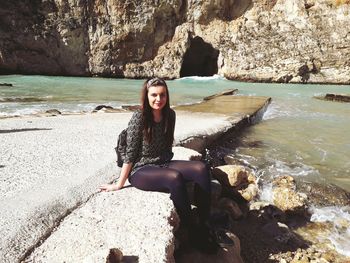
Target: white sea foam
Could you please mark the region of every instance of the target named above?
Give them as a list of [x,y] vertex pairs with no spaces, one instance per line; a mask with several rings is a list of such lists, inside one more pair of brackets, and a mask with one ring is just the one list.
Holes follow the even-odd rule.
[[346,256],[350,256],[350,206],[342,207],[330,206],[332,207],[315,208],[315,207],[311,208],[312,215],[310,220],[313,222],[329,222],[333,224],[333,229],[332,233],[328,238],[334,246],[338,252]]
[[283,161],[279,160],[275,160],[273,164],[268,168],[270,174],[274,175],[274,174],[278,175],[283,174],[288,174],[292,176],[306,176],[312,174],[319,174],[318,170],[317,170],[311,166],[298,162],[292,163],[287,163]]
[[32,107],[18,109],[14,111],[10,112],[8,112],[7,116],[20,116],[34,114],[38,114],[36,113],[42,112],[43,108],[39,105],[34,105],[36,106],[30,106]]
[[286,109],[282,108],[282,106],[273,101],[269,106],[264,114],[263,119],[264,120],[273,119],[279,117],[285,116],[289,116],[293,115],[293,113],[290,109]]
[[295,97],[299,97],[302,95],[299,93],[287,93],[287,94],[292,96]]
[[273,183],[267,183],[269,184],[265,184],[261,187],[259,195],[260,195],[260,199],[264,201],[266,201],[270,203],[273,203],[272,185],[272,184]]

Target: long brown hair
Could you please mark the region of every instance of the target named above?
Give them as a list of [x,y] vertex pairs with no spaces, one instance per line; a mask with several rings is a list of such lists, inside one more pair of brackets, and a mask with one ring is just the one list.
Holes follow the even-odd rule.
[[148,91],[151,86],[161,86],[165,87],[166,91],[166,103],[162,109],[162,121],[165,125],[163,127],[163,133],[165,134],[166,140],[169,146],[171,146],[173,142],[174,138],[175,118],[175,113],[171,110],[170,105],[170,101],[168,88],[166,83],[163,79],[159,78],[153,78],[145,81],[142,88],[141,95],[141,106],[143,117],[143,133],[147,142],[149,143],[152,141],[153,125],[154,125],[152,109],[149,103],[148,96]]

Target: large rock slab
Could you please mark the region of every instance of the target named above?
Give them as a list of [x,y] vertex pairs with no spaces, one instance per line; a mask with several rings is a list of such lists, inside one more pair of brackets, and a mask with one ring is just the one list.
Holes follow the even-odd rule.
[[258,122],[261,120],[263,115],[272,99],[268,97],[246,96],[233,96],[227,95],[225,96],[221,96],[215,97],[209,100],[202,101],[201,103],[190,105],[184,105],[176,107],[176,110],[194,113],[200,113],[214,114],[228,117],[226,121],[232,123],[228,126],[224,127],[217,127],[216,131],[208,131],[207,136],[188,136],[185,138],[181,138],[177,143],[184,146],[201,152],[210,144],[224,135],[229,132],[235,132],[239,131],[243,128]]
[[[173,254],[174,250],[174,238],[173,231],[179,226],[179,219],[169,195],[155,192],[147,192],[128,187],[116,192],[103,192],[96,194],[86,203],[68,215],[43,243],[27,258],[25,262],[72,262],[105,262],[110,249],[117,248],[121,250],[125,259],[133,259],[132,262],[174,262]],[[99,254],[99,261],[90,261],[97,258],[95,254]]]
[[[0,199],[0,230],[2,234],[0,238],[0,257],[3,262],[16,262],[22,259],[24,255],[44,237],[50,234],[52,230],[59,222],[63,218],[80,204],[85,203],[92,194],[96,193],[98,185],[115,180],[120,172],[115,163],[115,153],[113,148],[116,144],[117,134],[126,127],[132,113],[96,114],[62,116],[42,118],[38,117],[29,117],[6,119],[0,121],[0,144],[2,159],[0,170],[2,178],[0,185],[1,192]],[[176,141],[195,135],[204,137],[229,128],[231,124],[225,116],[201,113],[191,114],[177,113],[177,129],[174,136]],[[176,158],[184,159],[192,158],[197,159],[199,154],[189,150],[183,151],[175,149]],[[191,127],[186,123],[197,123]],[[145,205],[144,209],[154,209]]]

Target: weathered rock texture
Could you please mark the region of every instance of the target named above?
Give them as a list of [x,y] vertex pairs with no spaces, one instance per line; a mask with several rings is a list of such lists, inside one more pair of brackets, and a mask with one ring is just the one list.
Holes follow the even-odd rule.
[[294,178],[288,175],[284,175],[286,176],[281,176],[276,178],[273,183],[274,185],[272,192],[273,194],[273,199],[274,205],[280,209],[285,212],[294,213],[305,214],[307,207],[307,195],[303,194],[296,191],[296,184]]
[[236,191],[247,201],[251,201],[255,197],[256,197],[258,192],[258,188],[255,176],[246,168],[244,166],[228,165],[219,166],[214,168],[212,172],[214,178],[216,178],[224,187],[228,188],[232,188],[232,190]]
[[192,1],[172,0],[168,1],[94,0],[85,1],[67,0],[53,0],[17,1],[3,0],[0,9],[0,73],[20,73],[72,75],[93,75],[137,78],[155,76],[174,78],[190,75],[211,75],[217,73],[228,78],[251,81],[306,82],[350,83],[350,63],[348,59],[350,54],[350,6],[347,1],[325,0],[242,0]]

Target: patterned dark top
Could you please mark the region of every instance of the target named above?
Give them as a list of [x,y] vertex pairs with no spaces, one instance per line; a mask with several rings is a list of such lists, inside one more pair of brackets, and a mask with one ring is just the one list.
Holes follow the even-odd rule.
[[[165,136],[163,132],[164,122],[156,123],[154,121],[153,126],[152,139],[151,144],[147,143],[143,135],[143,124],[142,120],[143,116],[141,111],[136,111],[129,122],[127,132],[127,142],[126,155],[124,163],[133,163],[132,172],[131,170],[130,176],[134,174],[138,169],[145,165],[152,165],[156,166],[163,165],[169,162],[173,158],[172,146],[167,145]],[[171,110],[171,113],[175,115],[175,111]]]

